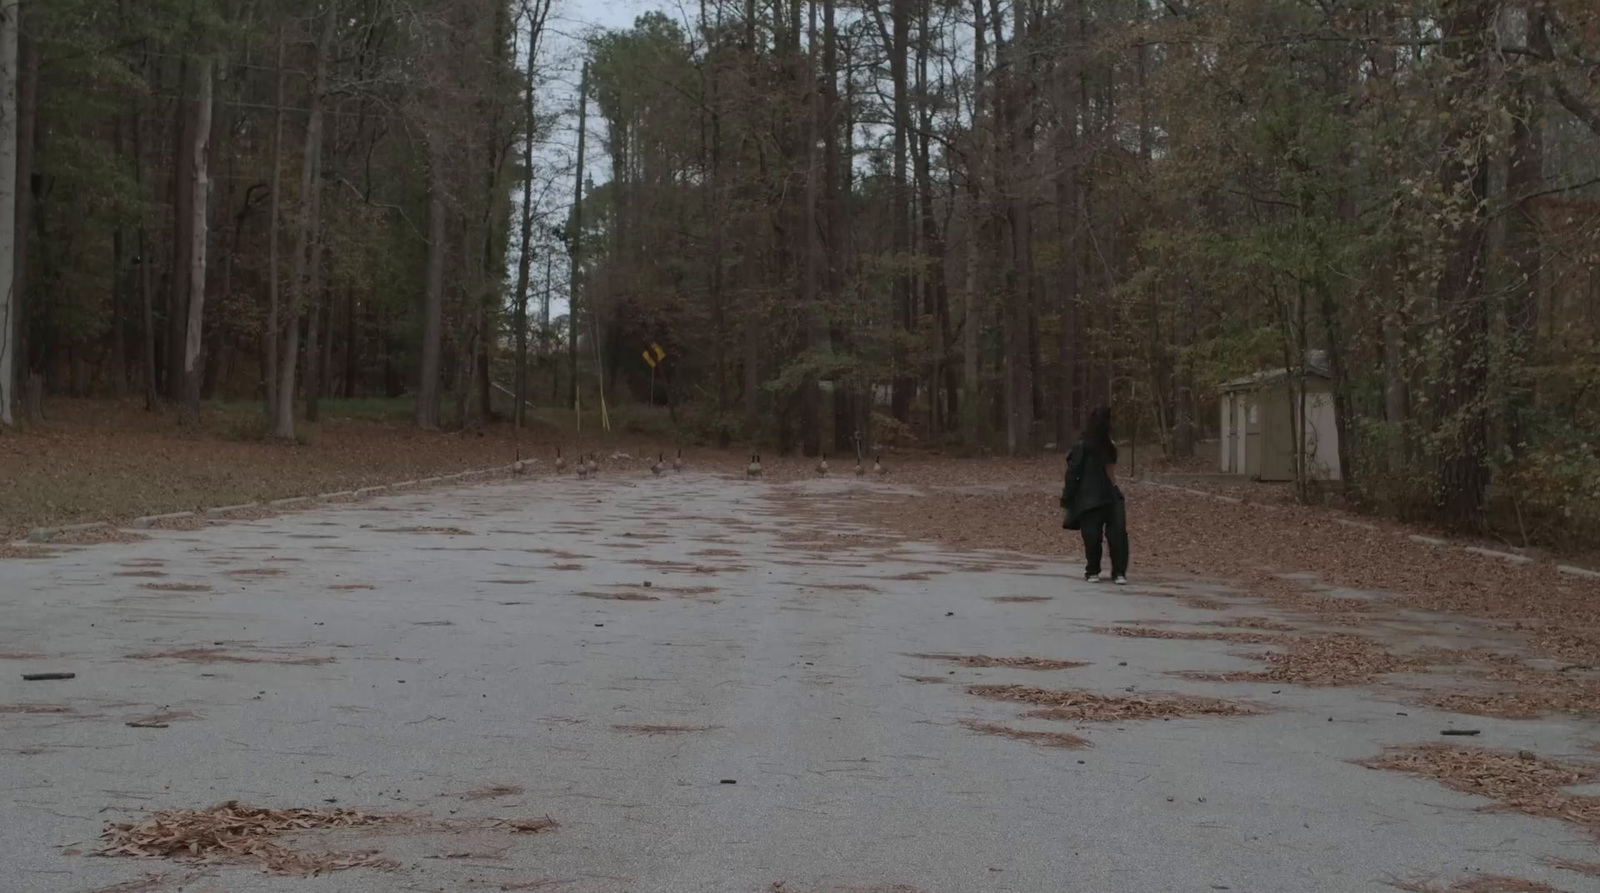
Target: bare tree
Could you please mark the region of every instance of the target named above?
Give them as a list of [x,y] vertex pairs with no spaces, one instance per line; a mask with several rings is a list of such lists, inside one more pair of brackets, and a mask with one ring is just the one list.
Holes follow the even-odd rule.
[[523,161],[524,165],[520,214],[520,246],[515,301],[515,322],[516,356],[514,426],[523,427],[525,405],[529,398],[528,377],[528,332],[527,309],[533,245],[532,241],[534,216],[532,187],[535,174],[535,154],[537,130],[534,97],[536,86],[536,60],[545,20],[550,7],[550,0],[535,0],[524,4],[523,14],[527,21],[522,127],[524,132]]
[[323,18],[323,29],[315,49],[314,71],[305,138],[300,187],[300,210],[290,284],[289,305],[286,309],[273,437],[294,439],[294,404],[296,369],[299,351],[299,314],[314,293],[312,280],[316,277],[317,252],[322,172],[322,151],[324,131],[324,102],[327,89],[327,68],[337,20],[337,0],[330,0]]
[[214,94],[213,62],[209,57],[199,60],[197,108],[189,166],[192,184],[189,190],[190,201],[188,230],[192,241],[189,252],[189,289],[184,357],[184,415],[190,423],[198,423],[202,371],[199,365],[206,286],[208,226],[207,215],[210,188],[209,171],[209,156]]
[[13,251],[16,198],[18,32],[21,0],[0,3],[0,425],[14,425],[13,406],[15,399],[15,326],[12,316],[19,304],[13,290]]
[[572,210],[566,235],[570,264],[570,280],[568,330],[569,408],[578,408],[577,366],[578,362],[577,344],[580,296],[583,285],[583,210],[584,168],[586,145],[589,67],[586,61],[582,69],[578,99],[578,120],[577,151]]
[[416,424],[423,429],[437,429],[441,422],[441,352],[446,226],[444,136],[432,129],[426,134],[427,161],[427,237],[428,241],[423,312],[422,351],[416,407]]
[[282,174],[282,154],[286,77],[284,62],[286,39],[286,27],[279,24],[275,72],[274,110],[268,218],[269,222],[268,297],[268,313],[262,339],[262,354],[264,361],[264,410],[269,421],[273,420],[277,411],[278,361],[277,340],[279,333],[280,295],[280,221]]

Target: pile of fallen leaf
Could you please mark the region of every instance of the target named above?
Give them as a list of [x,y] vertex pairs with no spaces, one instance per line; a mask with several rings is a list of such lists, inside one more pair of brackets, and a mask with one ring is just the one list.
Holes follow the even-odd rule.
[[985,655],[970,655],[919,653],[910,656],[924,659],[951,662],[964,666],[977,668],[1004,667],[1037,670],[1053,670],[1079,668],[1088,665],[1083,662],[1039,658],[1026,656],[1014,657],[996,657]]
[[1280,631],[1294,631],[1294,627],[1288,624],[1265,617],[1255,617],[1234,617],[1219,621],[1209,621],[1206,625],[1233,627],[1244,629],[1256,629]]
[[1564,893],[1560,889],[1541,882],[1501,875],[1479,874],[1443,887],[1438,883],[1415,881],[1389,881],[1386,885],[1410,893]]
[[1453,712],[1516,719],[1527,719],[1555,713],[1592,714],[1600,704],[1600,678],[1582,673],[1593,668],[1576,666],[1560,671],[1533,669],[1513,657],[1496,654],[1464,654],[1456,659],[1461,663],[1482,663],[1484,668],[1460,670],[1460,674],[1487,684],[1489,690],[1461,691],[1434,691],[1423,693],[1419,699],[1432,706]]
[[1326,636],[1311,636],[1294,639],[1288,651],[1249,655],[1268,662],[1268,669],[1256,672],[1244,671],[1214,673],[1182,672],[1178,674],[1187,678],[1221,682],[1276,682],[1315,686],[1326,685],[1351,685],[1371,682],[1379,675],[1423,668],[1425,664],[1415,659],[1395,655],[1369,639],[1353,635],[1338,634]]
[[137,660],[173,660],[190,663],[209,664],[227,663],[244,664],[264,663],[288,666],[316,666],[334,663],[336,659],[331,657],[303,657],[299,658],[283,656],[255,657],[234,654],[221,648],[209,647],[190,647],[163,651],[129,654],[126,658]]
[[1090,741],[1084,737],[1068,733],[1019,729],[989,722],[974,720],[965,720],[962,725],[972,731],[1021,741],[1039,746],[1069,749],[1078,749],[1092,746]]
[[1596,878],[1600,878],[1600,863],[1579,861],[1560,858],[1552,858],[1547,861],[1554,867]]
[[1024,714],[1029,717],[1082,722],[1114,722],[1132,720],[1179,718],[1197,716],[1250,716],[1261,711],[1248,705],[1219,699],[1176,694],[1113,696],[1078,690],[1051,690],[1018,685],[974,685],[967,688],[970,694],[991,699],[1031,704],[1041,708]]
[[471,830],[497,830],[515,834],[545,832],[559,827],[553,819],[488,818],[433,821],[409,815],[366,812],[339,808],[268,808],[228,801],[204,810],[174,809],[154,812],[137,822],[107,823],[101,837],[107,843],[96,855],[163,859],[206,864],[252,864],[271,874],[303,876],[357,868],[392,868],[397,864],[375,851],[339,852],[302,852],[280,842],[284,836],[312,832],[404,826],[417,831],[452,832]]
[[160,858],[202,863],[254,864],[273,874],[308,875],[354,868],[389,868],[395,864],[374,852],[299,852],[276,841],[284,835],[316,830],[369,828],[411,821],[408,817],[343,809],[270,809],[230,801],[202,810],[178,809],[158,811],[137,822],[109,823],[100,837],[108,843],[97,855]]
[[1600,767],[1551,761],[1528,751],[1510,751],[1442,744],[1424,744],[1388,748],[1384,755],[1360,763],[1370,768],[1397,771],[1434,779],[1451,789],[1497,800],[1501,808],[1531,816],[1557,818],[1580,826],[1593,833],[1600,833],[1600,797],[1572,794],[1562,789],[1595,781],[1600,775]]
[[1219,641],[1242,644],[1281,644],[1291,641],[1288,637],[1266,633],[1246,632],[1212,632],[1168,629],[1142,626],[1114,626],[1110,627],[1096,627],[1091,630],[1100,634],[1136,638],[1205,641]]

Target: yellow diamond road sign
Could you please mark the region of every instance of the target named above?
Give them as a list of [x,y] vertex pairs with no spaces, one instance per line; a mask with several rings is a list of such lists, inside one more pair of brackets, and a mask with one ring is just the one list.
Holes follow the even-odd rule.
[[666,353],[662,347],[657,343],[652,342],[650,347],[654,352],[656,361],[663,361],[666,357]]
[[642,352],[642,356],[645,362],[652,368],[656,367],[657,361],[653,354],[648,350]]

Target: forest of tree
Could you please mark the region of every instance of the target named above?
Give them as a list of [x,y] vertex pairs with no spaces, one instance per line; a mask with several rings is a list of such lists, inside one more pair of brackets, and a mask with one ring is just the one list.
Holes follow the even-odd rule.
[[[1219,383],[1265,367],[1288,368],[1299,383],[1318,351],[1332,376],[1345,495],[1386,511],[1531,539],[1600,529],[1600,7],[1587,0],[713,0],[641,16],[632,28],[587,34],[557,81],[585,102],[552,89],[545,28],[551,0],[47,0],[4,0],[0,33],[0,204],[15,204],[10,301],[0,306],[0,404],[28,414],[40,394],[144,396],[192,417],[204,399],[260,400],[269,431],[287,439],[325,396],[413,395],[420,426],[476,424],[493,418],[492,382],[511,382],[521,406],[656,402],[690,439],[770,443],[782,451],[851,452],[855,439],[1020,454],[1069,443],[1094,405],[1114,406],[1120,435],[1182,458],[1217,431]],[[655,343],[668,358],[654,370],[642,353]]]

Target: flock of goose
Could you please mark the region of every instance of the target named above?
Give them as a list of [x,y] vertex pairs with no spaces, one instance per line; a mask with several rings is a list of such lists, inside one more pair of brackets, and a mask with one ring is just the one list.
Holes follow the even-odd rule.
[[[762,476],[762,466],[759,454],[752,454],[746,469],[746,478],[758,478]],[[825,452],[821,454],[815,470],[819,477],[826,477],[830,471],[830,466]],[[881,476],[886,474],[887,470],[881,460],[881,452],[875,455],[871,470],[876,475]],[[854,474],[858,477],[863,477],[868,472],[859,456],[854,467]]]

